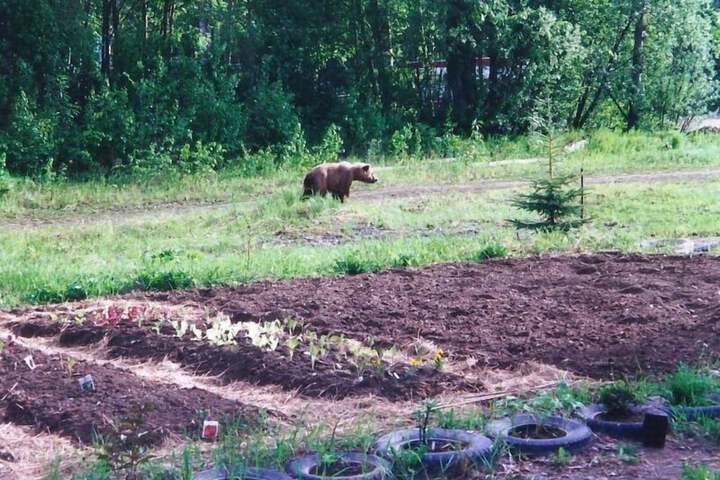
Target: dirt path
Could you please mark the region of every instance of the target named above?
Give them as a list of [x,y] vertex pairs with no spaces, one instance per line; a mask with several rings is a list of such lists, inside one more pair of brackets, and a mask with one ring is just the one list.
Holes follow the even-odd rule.
[[[195,202],[162,204],[104,210],[83,214],[72,213],[59,215],[50,219],[31,217],[9,220],[0,220],[0,228],[22,229],[63,226],[85,226],[112,223],[116,225],[128,225],[176,216],[208,214],[230,208],[248,208],[255,204],[254,200],[242,202],[228,202],[206,203]],[[467,184],[429,185],[416,185],[392,187],[365,188],[359,187],[352,193],[351,200],[381,200],[391,198],[410,198],[428,195],[436,195],[460,193],[476,193],[526,187],[530,182],[515,180],[490,180]],[[585,177],[586,185],[669,182],[710,181],[720,178],[720,167],[697,170],[594,176]]]

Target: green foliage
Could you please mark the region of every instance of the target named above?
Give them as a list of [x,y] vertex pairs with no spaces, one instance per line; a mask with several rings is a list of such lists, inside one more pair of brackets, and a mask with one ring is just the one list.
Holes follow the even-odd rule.
[[572,460],[572,455],[566,450],[561,446],[556,453],[550,457],[550,463],[557,467],[561,467],[566,466],[570,464]]
[[[249,174],[331,157],[338,152],[406,157],[433,153],[472,159],[485,152],[490,134],[527,132],[545,97],[552,96],[548,119],[579,129],[601,125],[613,128],[626,125],[630,104],[637,106],[640,126],[674,125],[685,117],[714,109],[718,105],[716,51],[717,22],[713,3],[703,0],[645,0],[643,65],[633,64],[633,34],[639,2],[610,0],[562,2],[408,2],[404,0],[309,3],[298,0],[253,3],[229,1],[171,3],[146,1],[146,11],[131,3],[0,0],[4,24],[0,37],[0,129],[0,143],[7,147],[8,170],[14,174],[42,177],[50,173],[81,176],[120,170],[136,173],[176,168],[182,172],[234,166]],[[477,58],[493,58],[493,68],[475,75]],[[434,60],[447,60],[448,72],[440,77],[432,66]],[[638,86],[632,74],[642,69]]]
[[682,480],[720,480],[720,472],[714,471],[705,465],[692,466],[685,464],[682,469]]
[[191,288],[195,283],[191,275],[183,271],[170,270],[168,271],[149,271],[141,273],[130,285],[130,289],[137,288],[143,290],[166,291]]
[[54,124],[51,119],[38,115],[25,92],[21,90],[17,98],[10,117],[9,126],[2,136],[2,142],[5,146],[6,158],[3,166],[11,171],[25,175],[41,176],[51,174],[54,160],[55,138]]
[[631,387],[626,383],[621,381],[601,387],[598,393],[598,402],[605,406],[609,414],[621,415],[627,412],[630,406],[638,402],[635,394]]
[[587,223],[587,219],[576,218],[582,213],[579,201],[583,193],[580,188],[571,188],[570,184],[575,178],[571,176],[560,176],[552,178],[539,180],[532,182],[532,192],[527,194],[519,194],[512,201],[512,205],[517,208],[540,215],[541,221],[530,221],[514,219],[509,222],[519,229],[527,229],[543,231],[567,231]]
[[708,401],[708,395],[717,391],[720,387],[720,381],[704,369],[695,369],[685,365],[679,365],[666,379],[665,386],[667,390],[666,397],[673,405],[698,406],[706,405]]
[[480,262],[488,260],[494,258],[500,258],[504,257],[508,255],[507,249],[503,246],[499,244],[489,244],[484,247],[476,252],[472,257],[472,261]]
[[640,460],[637,454],[640,449],[636,446],[628,444],[619,444],[617,452],[617,456],[620,461],[627,464],[638,464]]
[[372,273],[380,270],[381,266],[376,262],[370,259],[364,258],[357,252],[350,252],[344,257],[336,260],[334,269],[336,273],[347,275],[356,275],[366,273]]
[[436,424],[439,428],[452,429],[458,429],[479,431],[483,431],[485,425],[487,420],[485,414],[480,410],[473,410],[465,412],[459,412],[453,409],[447,410],[438,410],[435,412]]
[[434,410],[437,408],[437,402],[427,400],[422,403],[421,408],[415,411],[413,415],[416,421],[419,432],[419,443],[422,445],[428,445],[428,430],[430,425],[430,421],[433,415]]
[[144,465],[148,464],[152,457],[143,437],[148,433],[144,428],[146,414],[152,411],[157,407],[149,403],[141,405],[132,405],[130,413],[127,417],[118,420],[111,424],[112,430],[100,439],[96,447],[96,453],[99,461],[105,463],[113,473],[125,473],[125,478],[132,480],[139,479],[139,469]]

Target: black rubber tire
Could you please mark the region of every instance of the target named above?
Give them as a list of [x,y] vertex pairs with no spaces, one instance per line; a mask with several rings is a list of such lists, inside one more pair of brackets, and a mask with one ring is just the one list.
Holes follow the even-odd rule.
[[[488,438],[480,433],[462,430],[434,428],[428,430],[427,435],[428,439],[433,440],[460,442],[468,445],[464,448],[456,451],[442,452],[432,452],[426,453],[421,457],[421,461],[426,471],[432,474],[452,472],[467,467],[470,463],[477,465],[490,459],[493,453],[493,442]],[[418,427],[391,432],[381,437],[375,444],[374,448],[376,453],[385,458],[391,459],[409,443],[420,441],[420,433]]]
[[675,418],[680,418],[689,421],[696,421],[702,418],[720,418],[720,394],[713,394],[708,397],[716,404],[714,405],[698,407],[674,406],[665,406],[662,408]]
[[[577,417],[584,421],[591,430],[597,433],[603,433],[618,438],[624,438],[638,440],[642,438],[644,430],[642,421],[638,422],[623,422],[597,419],[597,417],[602,414],[608,411],[602,404],[591,404],[577,409],[575,413]],[[642,412],[647,409],[654,407],[651,405],[643,405],[645,406],[631,407],[631,411],[636,412]]]
[[390,476],[392,471],[392,465],[384,459],[375,455],[355,452],[338,453],[339,460],[349,463],[357,463],[366,464],[374,468],[366,473],[358,475],[325,477],[318,475],[314,475],[310,473],[311,469],[321,463],[321,459],[319,455],[309,455],[298,457],[288,462],[286,466],[286,472],[292,477],[299,480],[325,480],[329,479],[338,480],[382,480]]
[[192,480],[293,480],[289,476],[282,472],[268,469],[248,468],[232,474],[225,468],[216,468],[203,471],[194,476]]
[[512,449],[529,456],[537,456],[554,453],[561,448],[569,452],[577,452],[587,446],[592,439],[593,434],[589,427],[580,421],[566,419],[561,417],[553,416],[542,419],[542,423],[564,431],[566,435],[560,438],[548,439],[527,439],[510,436],[509,432],[515,428],[526,425],[531,425],[539,423],[538,416],[522,414],[514,417],[501,419],[491,422],[486,428],[486,433],[493,438],[503,441]]

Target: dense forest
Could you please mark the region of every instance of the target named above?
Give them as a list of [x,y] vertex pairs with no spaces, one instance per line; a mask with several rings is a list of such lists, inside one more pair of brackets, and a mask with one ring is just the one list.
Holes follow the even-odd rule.
[[441,137],[524,133],[540,108],[553,123],[568,128],[655,128],[716,107],[718,7],[708,0],[222,0],[0,0],[0,161],[10,173],[32,176],[106,174],[112,171],[217,168],[260,154],[269,163],[289,162],[314,145],[334,145],[346,155],[408,149],[417,152],[431,151]]

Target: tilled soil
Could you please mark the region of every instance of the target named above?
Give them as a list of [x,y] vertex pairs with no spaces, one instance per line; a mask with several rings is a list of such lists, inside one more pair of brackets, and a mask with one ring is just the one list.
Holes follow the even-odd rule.
[[454,359],[476,358],[479,366],[511,368],[525,361],[538,361],[602,380],[619,375],[668,371],[681,362],[716,359],[720,354],[720,260],[713,257],[684,257],[604,254],[498,260],[477,264],[445,264],[419,269],[396,269],[376,274],[257,283],[241,287],[162,293],[132,294],[132,298],[146,298],[173,304],[190,303],[213,307],[230,315],[234,320],[298,318],[310,323],[319,333],[341,333],[361,340],[370,336],[385,344],[407,344],[421,337],[437,343]]
[[[143,433],[141,442],[148,445],[157,445],[170,434],[199,436],[204,414],[228,424],[235,422],[251,424],[258,414],[256,408],[225,399],[201,389],[181,389],[174,386],[144,380],[124,370],[104,365],[70,360],[65,356],[50,356],[12,344],[6,346],[0,356],[0,411],[5,421],[34,426],[37,430],[58,433],[86,444],[93,442],[98,435],[105,438],[122,430],[124,422],[135,414],[137,409],[147,406],[142,423],[136,426],[134,433]],[[87,374],[91,375],[96,388],[95,392],[82,392],[78,380]],[[31,370],[24,360],[29,354],[37,367]]]
[[226,383],[241,380],[263,385],[277,385],[288,390],[295,390],[302,396],[341,398],[373,393],[392,400],[405,400],[435,396],[447,389],[478,390],[476,386],[456,375],[440,372],[432,368],[409,369],[406,365],[392,365],[385,372],[368,369],[360,375],[344,360],[332,357],[319,359],[314,366],[301,350],[292,357],[283,346],[274,351],[255,347],[245,338],[239,338],[234,346],[220,346],[178,338],[170,331],[155,332],[147,328],[140,328],[129,322],[124,322],[110,329],[101,326],[66,324],[39,319],[31,319],[12,325],[13,332],[22,337],[56,337],[59,345],[63,347],[89,346],[103,342],[105,354],[111,358],[130,358],[144,360],[171,360],[198,374],[219,375]]

